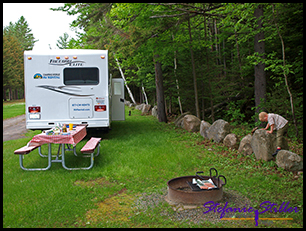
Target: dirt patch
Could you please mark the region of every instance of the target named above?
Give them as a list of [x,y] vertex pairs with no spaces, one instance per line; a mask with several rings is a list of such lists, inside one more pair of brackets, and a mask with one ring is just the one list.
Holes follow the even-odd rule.
[[101,202],[97,203],[97,209],[92,209],[86,212],[86,221],[78,221],[78,224],[82,227],[88,225],[92,225],[101,222],[119,222],[117,223],[124,222],[128,222],[133,214],[132,207],[135,200],[135,196],[126,194],[126,187],[116,192],[111,197],[107,198]]
[[93,223],[94,222],[95,223],[100,220],[114,221],[118,222],[123,221],[129,221],[129,217],[132,215],[131,206],[135,198],[132,196],[125,193],[122,193],[115,196],[106,199],[98,204],[98,208],[97,209],[89,210],[86,214],[87,223],[89,222]]
[[25,120],[26,119],[25,115],[26,114],[22,115],[11,118],[4,120],[3,121],[3,142],[5,141],[18,139],[23,138],[25,138],[25,135],[23,135],[29,131],[26,129],[26,125]]
[[[136,197],[131,195],[126,194],[127,189],[125,187],[115,192],[107,198],[97,203],[97,208],[86,211],[85,220],[81,219],[76,222],[78,227],[83,227],[87,225],[92,225],[103,221],[112,222],[128,221],[132,213],[131,208],[132,204]],[[74,182],[74,185],[86,188],[105,187],[111,187],[117,184],[115,182],[111,182],[107,180],[103,177],[87,181],[83,180],[78,180]],[[93,198],[92,201],[96,201],[97,198]]]

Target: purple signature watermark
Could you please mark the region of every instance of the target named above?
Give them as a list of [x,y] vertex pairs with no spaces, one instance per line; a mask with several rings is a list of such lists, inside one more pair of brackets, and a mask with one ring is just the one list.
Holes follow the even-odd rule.
[[[226,213],[234,212],[245,213],[254,213],[255,215],[255,219],[254,217],[255,223],[256,221],[255,226],[258,226],[259,214],[262,214],[266,212],[272,212],[276,213],[279,212],[288,213],[295,212],[296,214],[300,210],[296,207],[293,208],[288,206],[290,202],[283,202],[279,207],[277,203],[273,203],[269,201],[265,201],[258,206],[263,209],[261,210],[255,209],[252,207],[247,207],[239,208],[229,207],[227,202],[224,203],[226,204],[222,207],[220,203],[216,203],[212,201],[207,201],[203,206],[209,210],[202,212],[205,214],[210,212],[221,213],[220,216],[220,220],[224,217]],[[278,219],[276,218],[271,218],[271,220],[274,219]],[[227,218],[230,219],[232,218]]]

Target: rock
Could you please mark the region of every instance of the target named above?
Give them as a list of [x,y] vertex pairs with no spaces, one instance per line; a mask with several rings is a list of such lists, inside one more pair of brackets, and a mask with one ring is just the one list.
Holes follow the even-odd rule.
[[189,115],[190,113],[191,112],[186,112],[182,114],[174,121],[175,126],[183,128],[183,119],[185,115]]
[[124,100],[124,104],[127,106],[131,105],[130,104],[130,101],[126,100]]
[[223,141],[223,144],[228,147],[232,149],[238,149],[238,138],[236,134],[231,133],[231,134],[226,135]]
[[140,105],[135,105],[135,109],[140,110],[140,107],[142,110],[142,105],[138,104]]
[[157,111],[157,106],[154,106],[152,109],[152,116],[158,117],[156,116],[158,116]]
[[183,128],[188,131],[193,132],[198,132],[200,129],[201,120],[195,116],[193,115],[185,115],[183,119]]
[[208,128],[206,132],[207,132],[207,138],[209,139],[213,139],[216,143],[222,142],[226,135],[230,133],[230,127],[229,123],[221,119],[220,119],[218,120],[217,120]]
[[[271,134],[267,133],[266,130],[259,129],[254,132],[254,133],[252,137],[251,145],[253,150],[255,154],[256,159],[262,159],[268,161],[272,159],[273,159],[272,155],[276,150],[277,149],[276,142],[276,134],[275,132]],[[282,150],[288,150],[289,148],[287,140],[286,140],[284,136],[284,147],[282,147]]]
[[211,124],[203,120],[202,119],[200,126],[200,133],[202,137],[207,138],[208,138],[207,135],[207,130],[211,125]]
[[251,146],[254,152],[255,156],[257,160],[262,159],[266,161],[273,159],[272,155],[276,150],[276,135],[267,133],[266,130],[256,130],[253,135],[251,141]]
[[127,100],[124,100],[124,104],[127,106],[131,108],[131,107],[136,106],[134,104]]
[[245,155],[250,155],[254,152],[253,151],[251,144],[252,136],[253,135],[249,134],[243,138],[240,142],[239,149],[238,147],[238,152],[243,153]]
[[136,105],[135,108],[135,109],[143,111],[142,110],[144,105],[145,107],[145,104],[144,104],[138,104],[140,105]]
[[143,104],[142,110],[142,114],[140,115],[145,115],[149,114],[150,108],[151,110],[151,105],[149,104],[145,104],[144,106]]
[[278,166],[279,167],[286,169],[284,170],[295,171],[299,171],[303,170],[303,160],[298,154],[291,152],[287,150],[280,150],[277,155],[276,158],[276,163]]

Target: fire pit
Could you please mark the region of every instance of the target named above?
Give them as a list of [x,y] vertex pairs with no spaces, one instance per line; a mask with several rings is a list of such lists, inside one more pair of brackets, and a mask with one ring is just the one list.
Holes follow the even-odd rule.
[[[196,175],[188,176],[184,176],[171,179],[167,183],[168,189],[168,193],[165,199],[170,204],[196,205],[202,205],[208,201],[212,201],[216,202],[221,200],[223,195],[223,187],[226,183],[226,178],[222,175],[218,175],[218,171],[214,168],[210,168],[210,176],[197,175],[204,172],[197,172]],[[216,176],[212,176],[212,169],[216,172]],[[224,181],[220,179],[222,177]]]

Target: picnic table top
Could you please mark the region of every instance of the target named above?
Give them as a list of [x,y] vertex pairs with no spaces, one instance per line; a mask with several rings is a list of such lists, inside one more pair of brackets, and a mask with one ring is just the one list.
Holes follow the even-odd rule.
[[27,146],[35,146],[44,144],[49,143],[67,144],[71,144],[75,145],[81,141],[86,135],[86,125],[78,125],[72,130],[65,134],[53,135],[47,135],[46,133],[42,133],[34,136],[30,141]]

